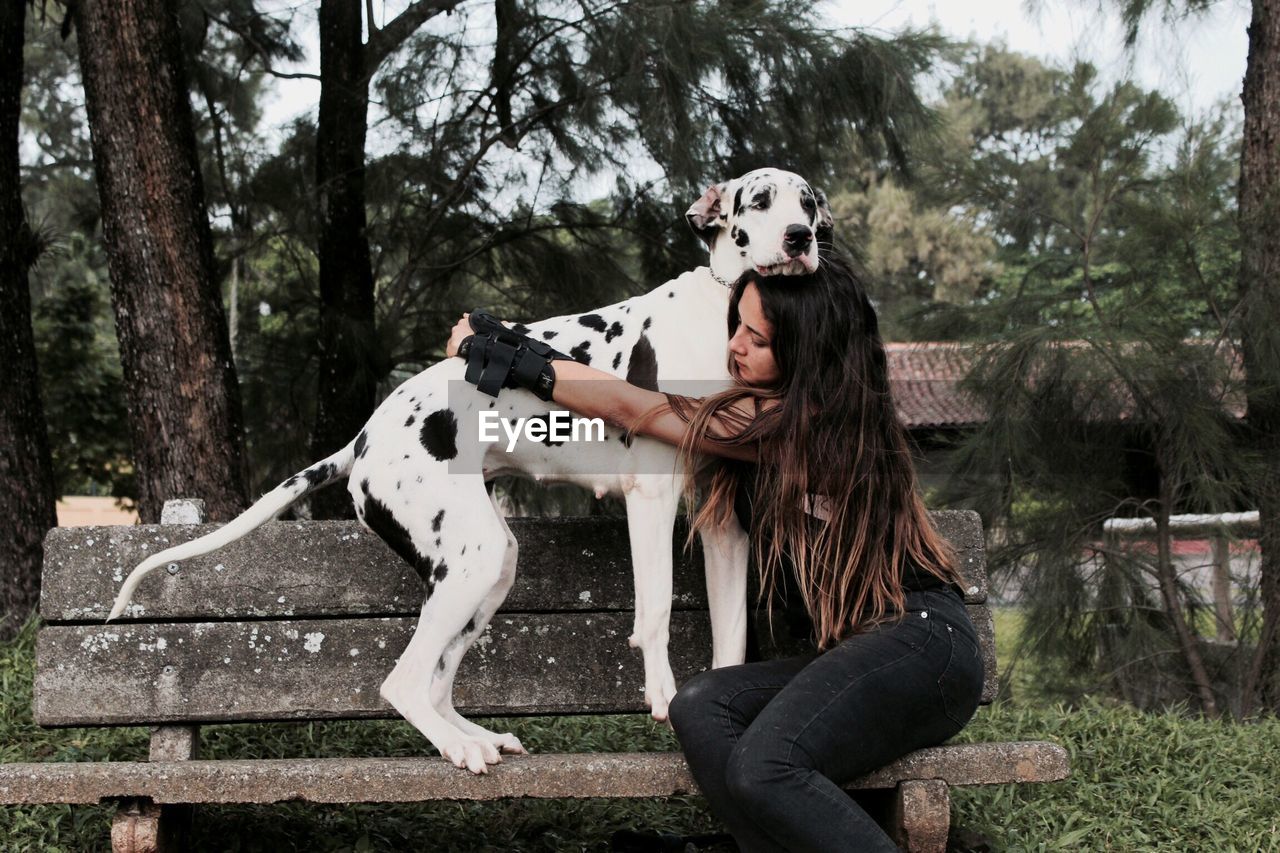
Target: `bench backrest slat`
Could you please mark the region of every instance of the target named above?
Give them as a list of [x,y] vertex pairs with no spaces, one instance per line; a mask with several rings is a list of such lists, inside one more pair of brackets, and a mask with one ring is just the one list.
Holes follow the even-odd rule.
[[[184,562],[173,573],[159,568],[142,583],[126,618],[138,620],[417,615],[424,588],[410,567],[357,522],[275,522],[214,553]],[[568,519],[511,519],[511,527],[520,544],[518,580],[502,610],[515,612],[628,609],[634,605],[629,542],[625,519],[572,518]],[[217,525],[142,525],[130,527],[55,528],[47,535],[40,613],[48,623],[103,621],[125,576],[148,555],[215,529]],[[973,512],[942,512],[933,514],[940,529],[954,545],[971,589],[966,598],[971,604],[986,601],[986,576],[980,522]],[[675,608],[704,610],[706,603],[700,556],[688,560],[681,553],[683,531],[675,536]]]
[[[413,618],[196,623],[50,626],[39,633],[34,713],[38,723],[49,726],[383,717],[394,716],[377,690],[408,641],[415,624]],[[626,645],[632,619],[629,613],[500,614],[462,662],[454,698],[463,713],[490,714],[642,712],[643,670],[639,654]],[[705,612],[673,613],[670,645],[673,670],[680,682],[710,664],[710,631]],[[991,623],[984,605],[969,606],[981,633],[989,636]],[[994,695],[994,666],[988,665],[988,693]]]

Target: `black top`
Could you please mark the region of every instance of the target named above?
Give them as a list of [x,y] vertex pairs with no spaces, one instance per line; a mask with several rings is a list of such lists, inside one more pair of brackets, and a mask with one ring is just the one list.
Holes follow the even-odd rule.
[[[734,509],[739,522],[750,535],[759,535],[759,531],[754,529],[754,516],[753,507],[755,487],[755,466],[743,465],[739,477],[739,486],[735,496]],[[918,566],[913,562],[908,562],[903,572],[901,580],[903,590],[908,593],[917,591],[938,590],[950,587],[963,597],[963,591],[954,585],[946,582]],[[787,587],[793,584],[793,572],[787,571],[785,581]]]

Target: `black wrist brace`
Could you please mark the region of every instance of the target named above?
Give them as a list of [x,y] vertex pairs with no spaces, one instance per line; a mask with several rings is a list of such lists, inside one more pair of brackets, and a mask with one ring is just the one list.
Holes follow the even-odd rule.
[[496,397],[500,389],[521,387],[531,391],[543,401],[551,400],[556,375],[550,362],[556,359],[571,360],[571,357],[552,348],[544,342],[533,339],[506,328],[494,316],[478,308],[470,313],[469,322],[475,334],[463,341],[457,354],[467,360],[466,381],[477,386],[482,393]]

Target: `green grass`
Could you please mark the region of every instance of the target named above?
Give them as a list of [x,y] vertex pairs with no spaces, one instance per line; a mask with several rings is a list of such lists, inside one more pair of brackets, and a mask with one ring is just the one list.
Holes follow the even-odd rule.
[[[1234,851],[1280,850],[1280,801],[1275,757],[1280,754],[1280,720],[1269,718],[1247,725],[1197,719],[1175,713],[1149,715],[1113,702],[1087,698],[1073,708],[1040,703],[1044,674],[1020,666],[1015,671],[1012,699],[983,710],[956,741],[1051,740],[1062,744],[1072,756],[1072,777],[1064,783],[959,789],[952,793],[955,823],[990,838],[998,850],[1175,850]],[[614,830],[639,827],[687,834],[717,829],[698,797],[642,801],[535,801],[337,806],[300,805],[204,807],[197,812],[195,849],[213,851],[308,851],[401,850],[514,851],[602,850]],[[0,759],[6,761],[140,759],[146,754],[145,729],[42,730],[30,721],[34,626],[15,641],[0,645]],[[204,755],[214,757],[417,755],[427,750],[419,735],[400,721],[287,725],[210,726],[203,730]],[[535,751],[675,749],[671,732],[641,716],[594,718],[537,718],[506,722]],[[0,807],[0,848],[5,851],[108,850],[109,807]],[[1003,610],[997,616],[1000,653],[1007,655],[1017,632],[1017,615]]]

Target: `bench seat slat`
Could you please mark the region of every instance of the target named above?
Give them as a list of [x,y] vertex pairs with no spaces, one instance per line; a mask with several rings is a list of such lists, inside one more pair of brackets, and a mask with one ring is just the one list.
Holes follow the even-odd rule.
[[[380,618],[238,622],[48,626],[38,635],[34,712],[36,722],[44,726],[111,725],[393,717],[377,690],[409,640],[416,618]],[[626,644],[633,625],[630,612],[607,613],[499,614],[463,660],[455,689],[455,703],[464,714],[501,715],[521,714],[643,712],[641,657]],[[676,612],[671,620],[671,661],[678,683],[710,664],[711,640],[706,613]],[[991,617],[985,605],[970,605],[969,609],[982,637],[988,667],[984,702],[993,699],[996,685]]]
[[[179,564],[175,573],[158,568],[142,584],[125,619],[138,620],[416,615],[423,599],[422,583],[408,566],[357,522],[273,522],[221,550]],[[512,612],[630,609],[634,600],[628,533],[624,518],[510,519],[520,547],[517,581],[502,610]],[[220,525],[153,525],[125,527],[53,528],[46,538],[40,612],[46,623],[102,621],[126,575],[148,555],[215,529]],[[980,521],[974,512],[949,511],[932,513],[938,528],[953,545],[969,582],[968,602],[985,602],[987,587]],[[672,543],[675,556],[674,609],[706,609],[706,597],[700,557],[690,560],[681,555],[684,531],[680,525]]]
[[[437,800],[485,800],[516,797],[559,798],[604,797],[649,797],[697,793],[683,758],[679,753],[598,753],[507,756],[485,776],[474,776],[435,757],[238,760],[163,762],[32,763],[0,765],[0,804],[91,803],[122,797],[150,797],[155,803],[414,802]],[[1068,776],[1068,759],[1064,748],[1044,741],[943,746],[917,751],[845,787],[856,789],[888,788],[907,779],[940,779],[954,785],[1057,781]]]

